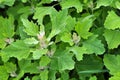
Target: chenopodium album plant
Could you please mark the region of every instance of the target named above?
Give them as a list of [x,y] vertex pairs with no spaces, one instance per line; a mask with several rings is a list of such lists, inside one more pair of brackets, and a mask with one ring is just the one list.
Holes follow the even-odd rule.
[[119,47],[120,43],[120,0],[0,0],[0,80],[120,80],[120,51]]

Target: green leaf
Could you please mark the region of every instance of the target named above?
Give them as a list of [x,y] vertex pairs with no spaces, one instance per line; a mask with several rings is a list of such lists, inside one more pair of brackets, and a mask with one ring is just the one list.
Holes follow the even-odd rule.
[[82,11],[83,8],[81,7],[83,6],[79,0],[63,0],[61,3],[62,9],[67,9],[73,7],[75,7],[76,8],[78,13]]
[[120,28],[120,22],[119,24],[120,20],[119,16],[113,11],[111,11],[109,12],[104,24],[105,28],[109,29],[113,29],[113,30],[117,28]]
[[15,0],[0,0],[0,5],[5,5],[12,6],[14,4]]
[[117,35],[120,35],[120,31],[114,30],[115,31],[111,30],[105,30],[105,33],[103,34],[107,42],[109,50],[110,49],[112,49],[117,48],[120,43],[120,36]]
[[41,80],[48,80],[48,70],[45,70],[41,72],[40,75]]
[[102,61],[102,59],[97,56],[93,55],[84,55],[83,60],[76,63],[76,68],[77,72],[79,75],[81,80],[86,80],[86,77],[90,77],[92,75],[90,74],[99,73],[101,71],[102,71],[104,65]]
[[36,11],[33,17],[35,19],[37,19],[37,21],[39,24],[43,24],[43,18],[45,15],[49,15],[53,12],[56,12],[54,8],[52,7],[36,7],[35,10]]
[[103,66],[102,60],[98,57],[94,55],[84,55],[83,60],[79,62],[76,64],[76,68],[79,74],[83,74],[92,73],[98,73],[95,71],[102,70]]
[[114,74],[113,75],[117,73],[118,72],[120,72],[120,68],[119,70],[120,64],[120,56],[118,55],[116,56],[114,55],[107,54],[105,55],[103,60],[105,65],[107,68],[108,69],[110,70],[110,74]]
[[48,65],[50,63],[51,59],[47,56],[42,56],[40,62],[39,63],[40,67],[44,67]]
[[89,79],[91,80],[96,80],[98,79],[94,76]]
[[38,26],[31,21],[31,22],[26,19],[22,19],[23,24],[25,28],[24,31],[29,35],[33,36],[37,36],[38,32],[39,34],[38,30]]
[[17,69],[16,70],[16,65],[12,63],[7,62],[7,63],[4,64],[5,67],[8,73],[11,73],[16,71]]
[[40,42],[33,37],[29,38],[26,38],[24,41],[25,43],[31,45],[35,45],[39,43]]
[[68,16],[66,22],[66,26],[64,30],[65,32],[69,32],[73,30],[75,26],[76,22],[75,18],[73,18],[70,16]]
[[12,80],[20,80],[24,74],[24,71],[20,71],[19,74]]
[[0,24],[1,22],[0,27],[0,31],[1,35],[0,33],[0,39],[5,38],[11,38],[14,34],[14,20],[13,16],[9,16],[8,20],[7,18],[4,18],[0,16]]
[[89,37],[88,39],[83,42],[83,47],[85,47],[88,53],[102,54],[106,51],[105,50],[104,46],[101,42],[101,40],[98,40],[96,35]]
[[83,47],[74,46],[70,48],[70,52],[71,50],[75,55],[78,61],[82,60],[83,56],[83,54],[87,53],[86,49],[87,48]]
[[93,19],[92,21],[91,16],[92,15],[85,17],[86,18],[81,18],[77,23],[75,27],[76,32],[80,35],[79,36],[85,39],[86,39],[93,34],[90,32],[89,31],[92,26]]
[[28,77],[28,76],[23,80],[30,80]]
[[61,51],[62,50],[57,50],[54,55],[51,61],[51,62],[50,66],[52,70],[57,70],[62,71],[68,69],[66,70],[70,70],[74,68],[74,66],[75,62],[72,60],[72,56],[67,50]]
[[23,3],[26,3],[28,1],[26,0],[22,0]]
[[50,70],[49,73],[49,79],[52,80],[56,80],[56,75],[57,71],[55,70]]
[[9,74],[7,72],[6,68],[4,66],[0,66],[0,80],[8,80]]
[[67,42],[72,46],[74,44],[70,33],[63,33],[61,37],[61,39],[63,42]]
[[61,79],[59,80],[69,80],[69,76],[67,70],[66,72],[64,71],[62,72],[61,73]]
[[98,8],[102,6],[107,6],[111,5],[114,0],[97,0],[97,4],[96,8]]
[[120,9],[120,2],[118,1],[116,1],[115,4],[118,9]]
[[32,62],[29,60],[25,60],[23,59],[19,61],[18,64],[20,68],[20,70],[24,72],[24,73],[28,73],[32,74],[35,73],[39,73],[40,71],[39,70],[39,66],[38,62]]
[[40,78],[40,76],[36,75],[38,76],[34,76],[33,75],[32,80],[39,80]]
[[[59,12],[52,12],[52,14],[50,15],[52,23],[52,29],[50,35],[49,35],[47,40],[50,41],[51,38],[56,35],[63,31],[66,27],[66,21],[68,17],[68,15],[67,17],[68,11],[65,9]],[[64,16],[64,17],[63,18],[63,16]]]
[[[18,40],[18,41],[11,43],[12,44],[8,46],[2,50],[2,53],[7,57],[14,57],[18,59],[19,60],[24,59],[28,57],[30,53],[30,49],[29,48],[22,40]],[[3,55],[3,57],[4,57],[4,56]]]
[[0,48],[4,48],[5,47],[7,43],[6,44],[5,39],[0,39]]
[[41,0],[41,3],[49,3],[55,0]]
[[111,80],[119,80],[120,78],[120,72],[118,72],[114,74],[115,75],[108,79]]
[[33,51],[33,59],[40,59],[40,57],[44,54],[46,54],[48,50],[46,49],[35,49],[37,50]]

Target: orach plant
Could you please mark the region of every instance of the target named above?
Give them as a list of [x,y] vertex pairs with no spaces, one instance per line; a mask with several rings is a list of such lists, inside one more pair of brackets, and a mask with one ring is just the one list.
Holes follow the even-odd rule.
[[120,80],[120,22],[120,0],[0,0],[0,80]]

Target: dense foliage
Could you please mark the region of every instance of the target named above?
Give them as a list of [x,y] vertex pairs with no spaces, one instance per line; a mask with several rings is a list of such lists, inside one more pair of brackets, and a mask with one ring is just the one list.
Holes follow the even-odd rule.
[[120,0],[0,0],[0,80],[120,80],[120,45],[119,47],[120,41]]

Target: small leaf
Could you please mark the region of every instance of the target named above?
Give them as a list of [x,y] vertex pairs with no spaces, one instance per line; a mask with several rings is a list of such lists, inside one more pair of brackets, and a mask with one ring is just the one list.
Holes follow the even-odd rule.
[[24,80],[30,80],[27,76]]
[[32,22],[31,22],[26,19],[22,19],[23,24],[25,28],[24,31],[29,35],[33,36],[37,36],[38,32],[39,34],[38,30],[38,26]]
[[37,50],[33,51],[33,59],[40,59],[40,57],[44,54],[46,54],[48,50],[46,49],[35,49]]
[[15,0],[0,0],[0,4],[5,5],[12,6],[14,4]]
[[91,80],[96,80],[98,79],[94,76],[89,79]]
[[87,48],[83,47],[74,46],[70,48],[70,52],[71,50],[75,55],[78,61],[82,60],[83,58],[83,54],[87,53],[86,49]]
[[118,9],[120,9],[120,2],[118,1],[116,1],[115,4]]
[[42,56],[40,62],[39,63],[40,67],[44,67],[48,65],[50,63],[51,59],[47,56]]
[[22,0],[23,3],[26,3],[28,1],[26,0]]
[[63,33],[61,37],[61,39],[63,42],[67,42],[72,46],[74,44],[70,33]]
[[69,80],[69,75],[67,71],[65,72],[66,71],[62,71],[61,74],[61,79],[59,80]]
[[97,4],[96,8],[98,8],[102,6],[107,6],[111,5],[114,0],[97,0]]
[[29,44],[34,45],[39,43],[39,41],[38,41],[33,37],[31,38],[27,38],[23,41],[27,44]]
[[40,75],[41,80],[48,80],[48,70],[45,70],[41,72]]
[[61,2],[62,9],[69,9],[67,8],[75,7],[76,8],[78,13],[82,11],[82,6],[83,6],[79,0],[65,0]]

